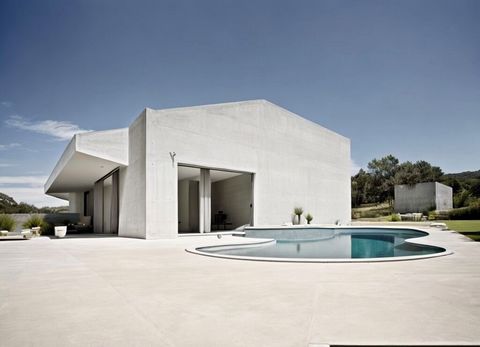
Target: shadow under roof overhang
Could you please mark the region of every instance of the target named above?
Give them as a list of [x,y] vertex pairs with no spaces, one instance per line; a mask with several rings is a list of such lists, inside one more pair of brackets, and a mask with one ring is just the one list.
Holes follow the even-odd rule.
[[116,130],[85,133],[75,135],[70,142],[62,155],[44,186],[44,190],[46,194],[64,199],[68,199],[68,193],[73,192],[81,192],[86,191],[92,188],[95,182],[117,168],[128,166],[128,129],[118,129]]

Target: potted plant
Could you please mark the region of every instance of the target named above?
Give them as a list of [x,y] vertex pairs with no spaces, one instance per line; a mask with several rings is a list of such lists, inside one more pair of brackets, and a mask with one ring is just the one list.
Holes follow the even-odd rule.
[[294,213],[297,217],[297,224],[301,224],[301,216],[303,213],[303,208],[301,207],[295,207],[294,209]]
[[310,224],[313,219],[313,216],[309,213],[307,213],[305,217],[305,218],[307,222],[307,224]]
[[63,225],[59,226],[55,226],[54,229],[55,236],[58,238],[62,238],[66,236],[67,231],[67,227],[66,225]]
[[23,225],[24,228],[27,228],[32,230],[32,234],[36,236],[40,236],[42,231],[46,231],[45,230],[48,226],[48,225],[44,220],[42,216],[38,215],[32,215]]

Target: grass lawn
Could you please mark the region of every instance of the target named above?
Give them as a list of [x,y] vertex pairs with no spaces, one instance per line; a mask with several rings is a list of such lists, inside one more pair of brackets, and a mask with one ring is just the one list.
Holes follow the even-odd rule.
[[361,207],[352,208],[352,212],[356,219],[367,219],[377,221],[386,221],[388,216],[393,212],[393,208],[390,204],[386,203],[382,203],[380,204],[368,204],[360,206]]
[[447,220],[443,223],[446,223],[449,229],[459,232],[475,241],[480,241],[480,220]]

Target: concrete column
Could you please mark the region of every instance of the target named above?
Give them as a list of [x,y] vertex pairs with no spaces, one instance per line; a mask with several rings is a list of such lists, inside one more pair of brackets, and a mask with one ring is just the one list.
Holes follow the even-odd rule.
[[200,232],[202,233],[211,231],[211,186],[210,169],[201,169],[200,172],[199,198],[199,206]]
[[103,202],[103,187],[104,189],[103,181],[99,181],[94,184],[94,207],[93,224],[95,233],[104,233],[103,226],[103,207],[104,209]]

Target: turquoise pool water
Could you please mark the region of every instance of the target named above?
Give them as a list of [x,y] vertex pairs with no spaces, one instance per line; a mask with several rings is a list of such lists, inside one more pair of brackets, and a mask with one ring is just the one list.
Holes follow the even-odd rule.
[[378,228],[340,228],[336,229],[320,228],[283,228],[279,229],[248,229],[244,232],[247,238],[272,239],[276,241],[252,245],[235,245],[204,247],[197,248],[197,251],[208,254],[250,258],[317,259],[356,259],[379,258],[390,258],[420,256],[425,256],[445,252],[444,248],[434,246],[417,244],[405,241],[408,239],[422,237],[428,235],[428,233],[416,230],[408,229]]

